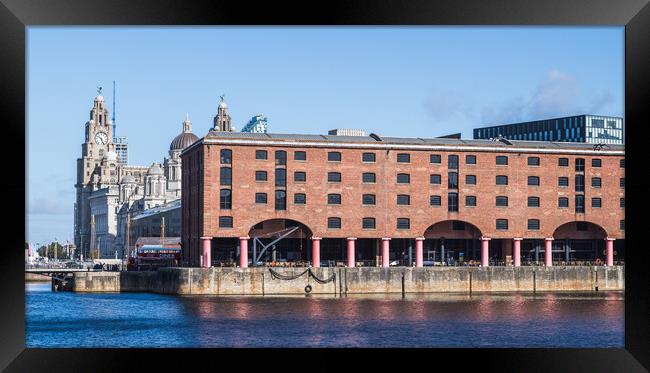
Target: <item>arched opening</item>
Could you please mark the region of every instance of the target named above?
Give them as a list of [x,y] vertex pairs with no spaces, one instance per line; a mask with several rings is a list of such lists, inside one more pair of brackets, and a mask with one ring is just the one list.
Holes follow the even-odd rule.
[[307,266],[308,262],[311,258],[311,240],[312,232],[310,228],[301,222],[289,219],[270,219],[258,223],[251,227],[249,234],[249,260],[252,266],[272,265],[283,266]]
[[423,253],[424,259],[424,265],[434,265],[479,264],[481,252],[479,239],[483,234],[474,224],[459,220],[444,220],[436,223],[428,227],[424,233]]
[[[605,261],[605,252],[607,233],[601,226],[587,221],[571,221],[563,224],[556,228],[553,234],[553,239],[552,252],[553,262],[557,262],[559,265],[586,264],[593,264],[596,260]],[[532,262],[543,260],[544,256],[544,244],[543,240],[525,240],[522,244],[522,256]],[[621,257],[619,251],[615,257]]]

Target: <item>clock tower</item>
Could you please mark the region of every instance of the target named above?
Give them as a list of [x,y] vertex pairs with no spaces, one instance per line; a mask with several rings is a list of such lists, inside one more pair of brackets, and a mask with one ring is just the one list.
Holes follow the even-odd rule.
[[117,184],[117,174],[116,170],[117,164],[112,125],[100,87],[90,112],[90,118],[85,124],[85,139],[82,145],[82,156],[77,159],[76,201],[75,206],[75,245],[81,249],[81,253],[88,253],[91,235],[91,223],[90,210],[88,198],[93,191],[106,187],[111,184]]

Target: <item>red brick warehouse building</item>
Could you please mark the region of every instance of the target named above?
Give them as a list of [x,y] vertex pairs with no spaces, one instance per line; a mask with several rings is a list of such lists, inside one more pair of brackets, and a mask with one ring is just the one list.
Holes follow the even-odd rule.
[[315,266],[330,265],[342,260],[348,265],[427,265],[432,263],[497,265],[558,264],[595,261],[610,265],[624,257],[624,146],[611,145],[600,148],[590,144],[529,141],[402,138],[377,136],[287,135],[209,131],[207,136],[185,149],[182,155],[182,238],[184,266],[208,266],[228,262],[245,267],[253,263],[253,256],[260,261],[294,261]]

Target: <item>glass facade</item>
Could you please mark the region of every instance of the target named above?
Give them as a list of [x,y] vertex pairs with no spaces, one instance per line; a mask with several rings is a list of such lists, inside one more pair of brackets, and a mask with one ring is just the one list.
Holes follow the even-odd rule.
[[580,142],[598,144],[624,144],[624,127],[623,118],[592,115],[581,115],[577,116],[509,124],[473,129],[473,139],[486,139],[497,138],[499,135],[507,139],[515,140],[538,141]]

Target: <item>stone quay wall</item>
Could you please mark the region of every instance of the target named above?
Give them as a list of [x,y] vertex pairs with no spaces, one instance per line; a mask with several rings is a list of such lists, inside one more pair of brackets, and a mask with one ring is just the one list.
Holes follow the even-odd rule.
[[[267,268],[165,268],[157,271],[103,272],[86,272],[74,273],[71,289],[76,292],[152,292],[166,294],[243,295],[301,295],[306,293],[306,288],[309,284],[311,294],[333,294],[442,293],[455,293],[576,291],[583,292],[587,291],[624,290],[624,266],[603,267],[589,267],[505,267],[465,268],[461,267],[385,268],[374,267],[348,268],[311,268],[311,272],[303,273],[307,268],[272,268],[274,272],[285,278],[281,279]],[[321,282],[333,277],[333,281]]]

